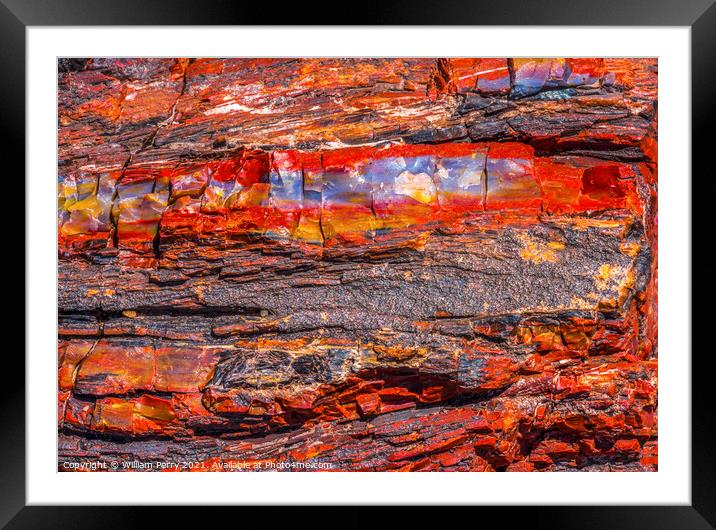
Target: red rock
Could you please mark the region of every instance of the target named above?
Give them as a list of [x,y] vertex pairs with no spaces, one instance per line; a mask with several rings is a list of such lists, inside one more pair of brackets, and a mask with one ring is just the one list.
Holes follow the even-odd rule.
[[78,366],[87,356],[92,350],[95,344],[95,341],[83,341],[79,340],[70,343],[62,345],[59,363],[58,381],[60,390],[70,390],[74,387],[75,381],[75,377]]
[[153,348],[144,346],[134,346],[99,342],[80,365],[75,378],[74,390],[80,394],[102,395],[109,394],[120,394],[140,390],[148,390],[152,389],[154,370]]
[[487,58],[402,59],[95,59],[59,68],[58,299],[59,308],[58,383],[59,462],[192,462],[191,471],[302,470],[363,471],[654,471],[658,469],[657,65],[655,59]]
[[159,348],[155,350],[154,357],[155,370],[153,389],[160,392],[198,392],[208,382],[221,353],[222,349],[216,348]]
[[620,439],[615,442],[614,446],[614,450],[619,452],[626,453],[641,453],[641,446],[637,439]]
[[363,394],[356,396],[356,404],[360,410],[361,414],[368,415],[377,412],[380,407],[381,401],[379,396],[375,394]]

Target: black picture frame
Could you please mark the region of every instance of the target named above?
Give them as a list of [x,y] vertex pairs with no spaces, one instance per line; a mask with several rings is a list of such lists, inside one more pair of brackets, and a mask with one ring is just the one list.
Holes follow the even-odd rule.
[[[398,0],[377,5],[366,4],[346,10],[351,25],[487,25],[691,26],[692,151],[693,173],[703,170],[703,182],[683,174],[680,178],[692,180],[692,224],[694,231],[709,224],[696,222],[696,212],[707,212],[709,194],[694,186],[699,181],[713,187],[713,177],[706,171],[711,137],[708,121],[714,114],[716,7],[713,0],[547,0],[513,3],[490,1],[449,0],[440,2]],[[317,13],[340,13],[335,4],[289,4],[272,10],[269,18],[264,3],[240,3],[227,0],[104,0],[0,0],[0,106],[5,138],[1,144],[5,160],[18,160],[17,174],[24,174],[24,160],[16,154],[24,151],[26,97],[25,64],[26,26],[147,25],[234,25],[315,23]],[[693,347],[692,366],[692,504],[687,506],[592,506],[479,508],[484,511],[510,510],[509,523],[552,528],[716,528],[716,461],[713,441],[715,404],[711,378],[711,349],[699,349],[684,337],[684,355],[689,355]],[[131,507],[26,506],[25,395],[25,361],[15,352],[7,351],[2,369],[13,376],[4,378],[0,423],[2,427],[2,471],[0,475],[0,523],[10,528],[125,528],[140,525],[161,508]],[[164,527],[186,521],[186,509],[174,507],[159,514]],[[698,311],[692,300],[692,330],[708,330],[709,311]],[[342,526],[357,525],[383,516],[338,514]],[[293,521],[312,521],[302,507],[284,511],[284,516]],[[241,521],[267,516],[266,508],[242,508]],[[403,525],[424,517],[422,509],[409,508],[400,516]],[[226,508],[202,507],[211,511],[206,524],[218,524]],[[276,523],[276,511],[271,511],[270,519]],[[700,241],[695,231],[691,242]]]

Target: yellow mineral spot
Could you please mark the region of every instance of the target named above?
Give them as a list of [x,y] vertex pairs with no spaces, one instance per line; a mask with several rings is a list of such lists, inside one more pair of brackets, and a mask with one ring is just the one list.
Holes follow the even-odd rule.
[[624,302],[628,296],[630,292],[634,287],[636,280],[636,275],[634,270],[635,269],[631,268],[623,274],[622,281],[619,283],[618,288],[619,302],[620,304]]
[[580,230],[585,230],[589,228],[603,228],[607,229],[612,228],[619,228],[625,226],[625,221],[619,220],[591,219],[593,218],[578,218],[573,220],[572,226]]
[[563,242],[555,241],[545,242],[541,240],[533,238],[526,234],[520,234],[517,236],[522,248],[519,252],[520,257],[524,260],[535,263],[554,262],[558,261],[558,252],[566,248]]
[[195,291],[196,297],[198,302],[202,304],[204,303],[204,291],[202,286],[196,286]]
[[640,249],[640,245],[635,243],[624,243],[620,246],[620,250],[626,255],[633,258],[636,257]]
[[89,289],[86,291],[86,295],[89,296],[94,296],[98,294],[99,294],[100,291],[96,289]]
[[137,316],[137,312],[132,310],[125,310],[121,313],[126,317],[130,318],[134,318]]
[[602,264],[595,275],[595,286],[602,291],[609,289],[614,289],[619,287],[623,280],[628,279],[628,273],[624,268],[624,267],[607,264]]

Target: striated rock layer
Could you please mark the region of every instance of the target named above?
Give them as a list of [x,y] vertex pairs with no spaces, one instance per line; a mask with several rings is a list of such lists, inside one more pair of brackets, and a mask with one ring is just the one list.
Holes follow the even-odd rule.
[[654,59],[59,59],[58,302],[59,307],[58,388],[59,470],[267,470],[654,471],[657,467],[657,65]]

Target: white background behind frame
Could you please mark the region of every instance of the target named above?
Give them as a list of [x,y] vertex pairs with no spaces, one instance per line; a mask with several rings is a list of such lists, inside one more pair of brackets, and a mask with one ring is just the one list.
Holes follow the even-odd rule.
[[[691,504],[691,341],[690,336],[691,136],[690,27],[438,27],[328,28],[156,27],[26,27],[27,52],[26,225],[27,300],[26,309],[26,446],[27,504],[450,504]],[[57,473],[57,252],[56,223],[57,141],[57,57],[110,57],[310,57],[343,56],[376,57],[518,57],[522,56],[577,57],[659,57],[659,140],[659,301],[658,305],[659,347],[659,472],[629,473],[379,473],[345,472],[316,473],[270,472],[208,473]]]

